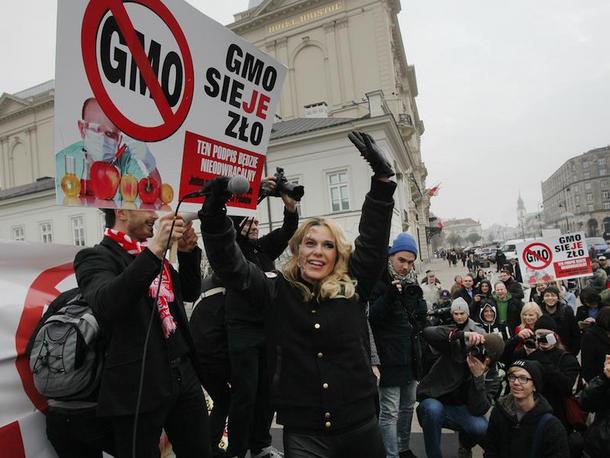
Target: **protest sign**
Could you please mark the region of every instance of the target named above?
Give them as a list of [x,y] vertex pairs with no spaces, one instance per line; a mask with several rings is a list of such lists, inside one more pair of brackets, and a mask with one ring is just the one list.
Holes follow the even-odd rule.
[[592,274],[591,262],[586,247],[585,234],[581,232],[542,238],[533,241],[523,242],[517,245],[517,253],[523,278],[525,282],[531,285],[542,282],[547,282],[571,278],[586,277]]
[[[59,0],[58,11],[55,95],[56,194],[58,204],[112,208],[171,210],[185,194],[200,190],[206,182],[218,175],[243,175],[250,182],[250,191],[230,200],[231,213],[245,215],[254,213],[272,124],[286,70],[280,63],[181,0],[142,0],[124,3],[120,0]],[[187,200],[183,210],[195,211],[202,201],[202,197]]]

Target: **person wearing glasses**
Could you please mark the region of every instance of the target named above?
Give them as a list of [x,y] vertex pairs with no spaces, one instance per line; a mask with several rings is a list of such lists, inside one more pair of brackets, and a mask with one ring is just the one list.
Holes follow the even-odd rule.
[[565,458],[569,457],[567,434],[561,423],[552,413],[553,409],[541,393],[544,382],[542,366],[538,362],[521,359],[514,362],[508,370],[507,378],[510,390],[509,394],[500,398],[497,402],[491,413],[489,424],[483,445],[485,458],[537,457],[552,458]]
[[105,114],[95,98],[89,98],[84,101],[82,108],[81,119],[77,121],[77,126],[81,139],[61,150],[56,157],[56,176],[62,177],[73,167],[72,173],[76,174],[81,180],[80,197],[93,196],[92,188],[89,184],[91,167],[96,162],[113,163],[118,169],[121,176],[130,175],[137,180],[147,177],[151,177],[160,185],[162,180],[156,165],[156,161],[146,144],[130,138],[123,134]]

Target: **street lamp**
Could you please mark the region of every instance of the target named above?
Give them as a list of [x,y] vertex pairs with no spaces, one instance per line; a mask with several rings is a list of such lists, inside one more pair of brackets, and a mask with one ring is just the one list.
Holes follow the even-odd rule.
[[566,225],[566,232],[570,232],[569,222],[569,218],[576,216],[572,213],[567,211],[567,206],[564,201],[564,203],[559,203],[559,207],[564,209],[565,211],[559,216],[561,217],[565,217]]

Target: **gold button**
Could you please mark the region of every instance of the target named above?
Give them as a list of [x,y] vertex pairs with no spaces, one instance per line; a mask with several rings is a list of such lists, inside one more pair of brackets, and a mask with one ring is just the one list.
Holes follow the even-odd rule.
[[328,422],[325,422],[325,426],[326,428],[330,428],[332,425],[330,421],[326,421]]
[[315,329],[319,329],[320,328],[320,324],[319,323],[315,323],[314,327]]
[[321,352],[320,351],[317,355],[317,356],[320,360],[323,356],[323,353]]
[[325,389],[328,389],[329,386],[328,383],[323,383],[322,387]]
[[330,412],[326,412],[325,414],[325,418],[327,419],[331,418],[331,416]]

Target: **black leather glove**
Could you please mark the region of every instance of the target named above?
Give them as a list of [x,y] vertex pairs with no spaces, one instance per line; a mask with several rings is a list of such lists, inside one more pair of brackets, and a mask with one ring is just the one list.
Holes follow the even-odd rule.
[[348,137],[360,152],[364,159],[368,162],[372,169],[376,178],[389,178],[395,175],[391,165],[385,158],[384,155],[371,136],[363,132],[352,131],[348,136]]
[[220,215],[226,212],[225,203],[231,198],[232,194],[228,189],[229,178],[225,176],[219,176],[208,182],[203,190],[210,193],[205,198],[205,199],[201,209],[198,213],[198,217],[211,217]]

